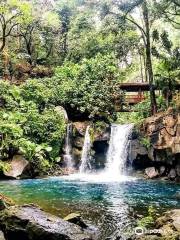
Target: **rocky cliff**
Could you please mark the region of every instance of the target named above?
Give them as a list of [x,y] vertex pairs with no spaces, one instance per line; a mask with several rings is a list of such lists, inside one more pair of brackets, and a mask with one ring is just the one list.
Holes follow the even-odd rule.
[[132,139],[131,144],[131,156],[133,164],[136,169],[146,169],[145,173],[149,178],[153,178],[161,176],[163,177],[167,177],[170,179],[179,181],[180,175],[180,114],[172,109],[168,109],[168,111],[160,113],[146,119],[141,127],[140,132],[140,136]]

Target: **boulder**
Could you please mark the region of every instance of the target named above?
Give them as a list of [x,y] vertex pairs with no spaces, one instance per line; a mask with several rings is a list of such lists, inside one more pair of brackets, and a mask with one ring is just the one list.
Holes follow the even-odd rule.
[[145,169],[145,173],[148,177],[148,178],[152,179],[158,177],[159,175],[159,173],[157,169],[154,168],[156,167],[150,167]]
[[180,165],[178,165],[175,167],[177,175],[178,176],[180,177]]
[[[174,210],[166,212],[164,215],[156,220],[156,226],[159,228],[165,228],[165,226],[169,225],[171,222],[171,228],[176,231],[180,233],[180,209],[174,209]],[[163,231],[162,232],[163,234]]]
[[80,226],[81,227],[86,229],[88,227],[87,223],[86,225],[85,223],[82,219],[80,214],[78,213],[72,213],[70,214],[63,219],[69,222],[73,223]]
[[176,170],[172,168],[169,173],[168,176],[169,179],[174,180],[176,177]]
[[9,162],[10,166],[10,170],[9,168],[8,170],[4,172],[4,175],[11,178],[16,178],[20,176],[24,173],[27,168],[29,164],[29,163],[23,156],[19,155],[15,155],[12,160],[13,161]]
[[5,240],[4,235],[2,231],[0,231],[0,240]]
[[25,240],[61,240],[92,240],[93,238],[90,233],[89,233],[78,226],[53,215],[47,213],[43,211],[37,207],[33,205],[25,205],[21,206],[13,206],[0,212],[0,228],[4,232],[7,239],[10,240],[20,239]]
[[166,167],[164,166],[160,166],[159,171],[160,176],[164,175],[166,170]]

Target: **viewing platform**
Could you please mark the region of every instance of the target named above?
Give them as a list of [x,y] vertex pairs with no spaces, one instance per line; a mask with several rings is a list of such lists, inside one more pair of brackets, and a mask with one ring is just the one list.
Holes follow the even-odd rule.
[[[143,91],[141,92],[148,91],[150,90],[150,86],[149,83],[145,82],[138,82],[134,83],[128,82],[130,83],[123,83],[119,84],[120,89],[128,92],[136,92]],[[175,88],[176,90],[180,90],[180,83],[176,84]],[[153,85],[154,90],[160,90],[157,86]]]

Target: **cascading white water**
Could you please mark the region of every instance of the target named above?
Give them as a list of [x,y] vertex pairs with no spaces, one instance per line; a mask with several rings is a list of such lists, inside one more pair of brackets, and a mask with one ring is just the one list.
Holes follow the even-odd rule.
[[90,162],[91,158],[90,154],[91,150],[91,143],[90,134],[89,132],[90,126],[87,126],[84,140],[83,151],[82,149],[81,164],[79,170],[80,173],[84,173],[88,170],[91,169],[91,164]]
[[72,125],[70,122],[67,126],[66,134],[65,145],[65,153],[64,158],[67,168],[73,168],[74,162],[73,164],[72,151],[71,137],[72,133]]
[[134,125],[130,124],[121,125],[117,124],[113,124],[111,127],[111,133],[109,147],[107,155],[107,159],[106,166],[104,172],[104,173],[107,177],[111,177],[115,179],[120,177],[125,174],[126,164],[128,154],[129,140],[129,136]]
[[111,182],[132,181],[136,179],[126,175],[126,164],[127,160],[130,141],[129,140],[129,136],[133,127],[133,124],[129,124],[123,125],[113,124],[111,127],[111,133],[109,147],[107,155],[106,165],[103,171],[99,172],[90,172],[87,170],[91,169],[91,154],[90,156],[91,148],[91,143],[89,131],[89,126],[87,127],[85,137],[82,155],[81,160],[81,165],[78,173],[63,177],[73,180],[78,180],[97,183],[102,182]]

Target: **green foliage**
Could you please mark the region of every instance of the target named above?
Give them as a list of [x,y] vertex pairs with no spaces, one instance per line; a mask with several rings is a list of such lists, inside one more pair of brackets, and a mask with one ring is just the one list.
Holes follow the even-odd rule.
[[149,138],[145,137],[143,137],[140,139],[140,143],[145,147],[148,149],[150,148],[151,144]]
[[1,173],[9,171],[10,167],[9,163],[5,162],[0,160],[0,173]]
[[121,113],[117,113],[117,118],[116,122],[120,124],[134,123],[135,125],[139,125],[143,122],[144,118],[142,115],[137,112],[119,112]]
[[86,113],[89,118],[92,118],[96,116],[102,116],[106,118],[111,117],[110,114],[114,113],[114,101],[115,97],[120,97],[120,92],[118,86],[119,79],[118,81],[119,74],[116,59],[112,56],[107,56],[97,55],[96,58],[90,59],[84,59],[80,64],[76,64],[69,62],[64,65],[64,66],[56,68],[55,75],[53,78],[43,80],[43,82],[49,89],[51,88],[53,93],[51,101],[55,104],[61,104],[65,106],[69,107],[80,113]]
[[[139,126],[143,123],[144,119],[151,116],[151,109],[149,96],[147,95],[145,100],[137,104],[132,108],[132,112],[123,112],[117,113],[117,118],[116,122],[120,124],[133,123],[137,126]],[[167,108],[165,101],[165,100],[162,96],[158,96],[156,99],[157,101],[158,111],[165,111]],[[148,148],[148,143],[145,143],[145,140],[144,143]]]
[[50,166],[54,162],[59,161],[59,153],[62,146],[65,132],[65,123],[63,114],[56,112],[54,105],[48,106],[44,105],[44,108],[39,110],[40,106],[47,103],[47,101],[45,93],[47,89],[37,82],[32,81],[29,82],[21,88],[11,85],[0,80],[0,88],[3,93],[4,104],[0,110],[0,129],[1,137],[0,142],[1,146],[0,151],[0,159],[8,159],[10,151],[19,152],[25,156],[25,157],[39,168],[44,168]]
[[149,206],[148,210],[148,214],[147,216],[142,218],[142,219],[138,221],[138,226],[141,227],[150,228],[154,226],[155,222],[156,215],[156,211],[154,207],[153,206]]
[[50,97],[52,96],[52,92],[50,88],[49,90],[42,82],[35,80],[31,80],[22,86],[21,97],[26,101],[32,101],[40,107],[42,107],[46,105],[49,101]]

